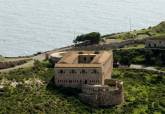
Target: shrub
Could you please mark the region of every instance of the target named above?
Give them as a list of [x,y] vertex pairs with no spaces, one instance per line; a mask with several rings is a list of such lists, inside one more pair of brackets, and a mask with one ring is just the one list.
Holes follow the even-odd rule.
[[84,34],[80,35],[76,37],[76,39],[72,42],[76,43],[83,42],[90,42],[92,44],[96,44],[100,42],[101,38],[101,37],[100,33],[96,32],[90,32],[92,33]]

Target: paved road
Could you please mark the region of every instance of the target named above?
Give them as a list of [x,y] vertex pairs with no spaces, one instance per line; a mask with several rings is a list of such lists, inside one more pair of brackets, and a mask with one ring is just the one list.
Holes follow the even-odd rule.
[[155,71],[160,73],[165,74],[165,71],[159,70],[155,67],[151,66],[146,67],[146,66],[134,64],[131,64],[129,68],[134,69],[139,69],[151,71]]

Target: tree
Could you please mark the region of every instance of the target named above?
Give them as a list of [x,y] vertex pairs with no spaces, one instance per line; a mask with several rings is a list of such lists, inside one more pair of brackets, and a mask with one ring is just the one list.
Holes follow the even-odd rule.
[[74,43],[78,43],[83,42],[83,43],[88,42],[91,44],[98,44],[100,42],[101,38],[101,37],[100,33],[96,32],[90,32],[92,33],[84,34],[77,36],[75,40],[73,40]]

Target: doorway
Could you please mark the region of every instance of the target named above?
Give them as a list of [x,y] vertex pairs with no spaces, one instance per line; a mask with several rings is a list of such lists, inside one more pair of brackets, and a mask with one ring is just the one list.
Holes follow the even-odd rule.
[[87,80],[85,80],[85,84],[87,84]]

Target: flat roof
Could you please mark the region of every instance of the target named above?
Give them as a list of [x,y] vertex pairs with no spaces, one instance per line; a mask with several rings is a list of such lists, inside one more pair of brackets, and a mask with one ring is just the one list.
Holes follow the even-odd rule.
[[67,52],[58,52],[50,54],[51,57],[63,57],[63,55]]
[[[96,51],[69,51],[69,52],[65,54],[63,58],[54,66],[57,67],[101,67],[101,64],[104,64],[108,59],[112,59],[112,51],[108,52],[104,51],[94,52]],[[78,63],[74,62],[77,61],[79,55],[95,55],[95,56],[91,62],[89,63]]]

